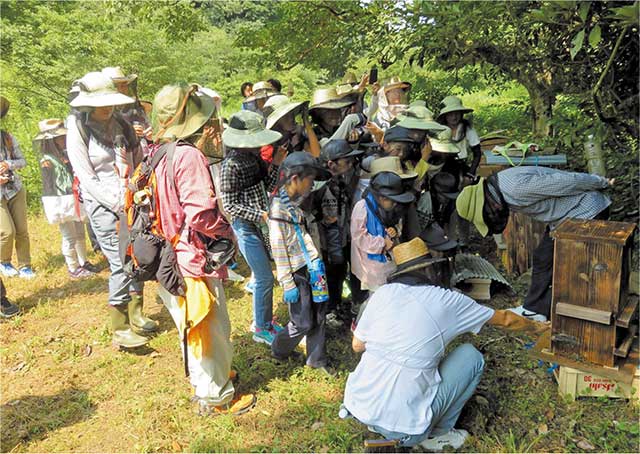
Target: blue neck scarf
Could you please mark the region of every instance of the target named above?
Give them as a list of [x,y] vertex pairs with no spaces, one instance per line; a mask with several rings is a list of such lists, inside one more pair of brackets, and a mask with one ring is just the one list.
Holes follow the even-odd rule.
[[[365,204],[367,211],[367,218],[366,225],[367,231],[370,235],[384,237],[386,234],[385,228],[379,219],[377,213],[378,205],[373,194],[370,191],[365,198]],[[387,258],[385,254],[376,254],[368,253],[367,257],[372,260],[383,263],[387,263]]]

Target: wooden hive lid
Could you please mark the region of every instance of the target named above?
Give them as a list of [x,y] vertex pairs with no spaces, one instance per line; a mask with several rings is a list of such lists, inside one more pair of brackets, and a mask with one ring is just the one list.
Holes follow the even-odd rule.
[[634,233],[637,227],[636,223],[619,222],[613,221],[595,220],[567,219],[560,224],[551,235],[554,239],[568,239],[579,240],[589,242],[607,242],[624,245]]

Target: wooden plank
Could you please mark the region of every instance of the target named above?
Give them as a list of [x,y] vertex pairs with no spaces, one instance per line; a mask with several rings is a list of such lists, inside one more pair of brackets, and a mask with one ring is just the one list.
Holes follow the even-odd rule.
[[627,336],[623,341],[619,347],[614,349],[613,352],[614,355],[619,357],[626,358],[628,355],[632,345],[634,338],[637,333],[638,329],[638,325],[631,325],[628,332]]
[[638,312],[638,298],[627,298],[627,302],[625,307],[621,312],[616,321],[616,326],[625,328],[629,327],[630,323],[636,316]]
[[570,317],[602,324],[607,325],[611,325],[612,315],[612,311],[607,311],[561,302],[556,303],[556,314],[562,316]]
[[593,220],[565,219],[555,230],[552,234],[552,237],[559,239],[578,240],[588,242],[609,242],[624,245],[636,231],[637,225],[633,223],[601,220]]
[[560,355],[554,354],[551,350],[551,333],[548,331],[542,334],[532,349],[527,350],[529,356],[546,362],[553,363],[596,374],[608,378],[628,384],[632,384],[638,365],[640,358],[638,350],[638,338],[633,342],[633,346],[629,355],[626,359],[622,360],[617,368],[605,367],[591,363],[574,360]]

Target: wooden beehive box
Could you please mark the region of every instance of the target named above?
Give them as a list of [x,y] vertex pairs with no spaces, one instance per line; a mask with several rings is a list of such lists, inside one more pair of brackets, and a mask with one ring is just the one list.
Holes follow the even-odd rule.
[[625,358],[628,354],[638,326],[631,323],[636,318],[638,306],[637,299],[628,297],[627,292],[633,235],[637,228],[636,224],[596,220],[566,220],[551,234],[555,239],[553,284],[551,345],[553,353],[581,361],[585,361],[609,367],[615,367],[617,358]]

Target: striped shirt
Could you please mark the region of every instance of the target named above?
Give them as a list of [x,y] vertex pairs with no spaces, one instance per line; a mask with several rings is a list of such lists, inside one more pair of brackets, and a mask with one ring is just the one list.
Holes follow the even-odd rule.
[[545,167],[529,166],[522,166],[507,169],[497,173],[498,185],[506,202],[513,211],[524,213],[541,222],[548,223],[552,230],[564,220],[569,218],[584,219],[592,219],[611,204],[611,199],[600,191],[608,187],[608,180],[600,176],[589,174],[572,172]]
[[311,261],[318,258],[318,252],[304,224],[304,214],[301,209],[290,204],[284,190],[280,190],[278,194],[272,200],[269,215],[269,237],[278,280],[285,291],[294,289],[296,286],[292,274],[307,265],[294,226],[293,219],[288,207],[292,209],[300,226],[305,245]]

